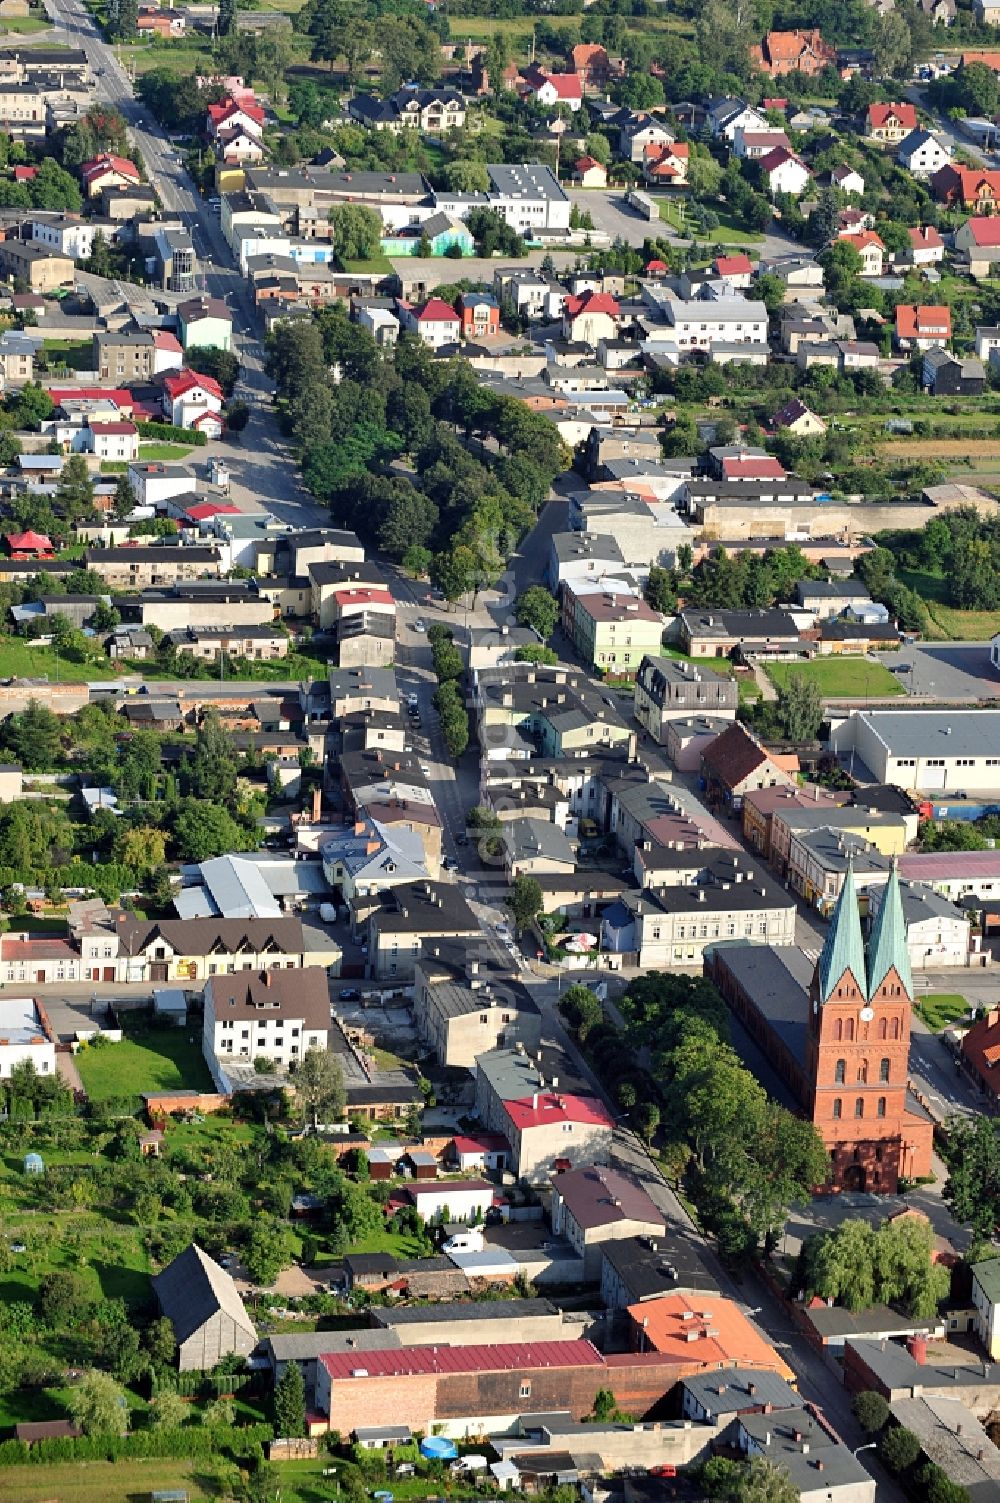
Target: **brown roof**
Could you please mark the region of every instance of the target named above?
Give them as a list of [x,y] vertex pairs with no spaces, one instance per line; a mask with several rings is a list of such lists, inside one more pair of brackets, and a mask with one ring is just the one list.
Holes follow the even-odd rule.
[[330,1001],[328,984],[324,967],[314,966],[301,969],[272,969],[260,973],[246,972],[209,978],[206,987],[216,1020],[249,1020],[275,1015],[291,1019],[302,1018],[305,1028],[328,1031],[330,1024]]
[[602,1227],[625,1221],[632,1221],[665,1228],[665,1218],[642,1187],[621,1172],[610,1168],[587,1165],[557,1175],[553,1183],[554,1192],[562,1199],[573,1218],[582,1229]]
[[65,1418],[42,1422],[25,1422],[15,1425],[15,1435],[17,1440],[29,1444],[47,1439],[60,1438],[74,1439],[81,1437],[82,1431]]
[[727,730],[707,747],[702,756],[703,765],[732,790],[736,788],[768,759],[767,753],[762,746],[740,722],[734,722]]
[[258,955],[268,950],[287,955],[301,954],[303,949],[302,925],[299,919],[291,917],[273,919],[257,918],[238,919],[202,918],[155,921],[140,920],[123,914],[119,922],[118,933],[125,955],[137,955],[160,937],[176,953],[183,955],[206,955],[215,951],[232,954],[241,950]]

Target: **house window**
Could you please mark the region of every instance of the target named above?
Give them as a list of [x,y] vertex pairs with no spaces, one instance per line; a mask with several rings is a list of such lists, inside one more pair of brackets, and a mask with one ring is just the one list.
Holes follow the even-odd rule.
[[520,1384],[519,1393],[520,1398],[525,1399],[531,1396],[531,1381],[525,1381]]
[[864,1117],[864,1098],[858,1097],[855,1102],[854,1115],[856,1119],[860,1119]]

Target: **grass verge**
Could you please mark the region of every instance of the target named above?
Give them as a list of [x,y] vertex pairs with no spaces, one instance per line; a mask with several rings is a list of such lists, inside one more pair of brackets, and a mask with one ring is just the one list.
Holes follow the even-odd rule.
[[968,1003],[962,995],[949,993],[937,994],[930,993],[920,998],[915,1004],[915,1010],[927,1027],[937,1032],[968,1016]]

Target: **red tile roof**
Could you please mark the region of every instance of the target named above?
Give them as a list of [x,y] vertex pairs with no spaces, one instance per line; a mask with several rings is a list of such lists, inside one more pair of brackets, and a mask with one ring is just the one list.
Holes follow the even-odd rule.
[[520,1131],[564,1121],[587,1125],[613,1127],[613,1120],[597,1097],[550,1092],[539,1092],[532,1096],[504,1103],[505,1110],[514,1127]]
[[897,305],[895,312],[896,316],[896,333],[901,338],[926,337],[951,337],[951,311],[949,306],[925,305]]
[[764,480],[771,479],[782,480],[788,474],[778,459],[772,456],[752,456],[745,458],[733,456],[724,459],[722,463],[723,477],[727,480]]
[[81,165],[80,171],[85,184],[89,185],[91,181],[109,173],[114,173],[136,183],[140,183],[140,174],[135,164],[129,160],[107,152]]
[[59,407],[64,401],[79,400],[108,400],[120,408],[132,406],[132,394],[126,389],[110,389],[99,387],[78,387],[51,387],[46,389],[54,404]]
[[912,246],[914,250],[933,248],[943,248],[943,240],[937,228],[933,226],[922,226],[908,229],[908,235]]
[[805,165],[793,150],[783,146],[777,146],[760,159],[760,165],[763,171],[769,174],[789,162],[794,162],[801,166]]
[[716,272],[722,276],[733,276],[750,274],[753,268],[750,259],[744,252],[732,255],[721,255],[716,257],[714,264]]
[[591,1342],[583,1340],[492,1344],[477,1344],[461,1347],[444,1345],[372,1351],[322,1354],[318,1359],[334,1382],[370,1377],[375,1378],[526,1370],[531,1369],[592,1367],[604,1365],[604,1359]]
[[393,604],[393,598],[388,588],[362,586],[334,591],[333,597],[340,606],[352,604],[371,604],[378,603]]
[[583,313],[604,313],[617,320],[620,314],[620,306],[616,299],[609,294],[586,290],[582,295],[567,297],[564,310],[571,319]]
[[265,118],[264,110],[259,105],[248,103],[240,103],[230,98],[218,103],[210,104],[208,108],[208,115],[213,124],[217,127],[234,114],[242,112],[245,116],[259,125],[263,125]]
[[173,353],[183,353],[183,348],[174,334],[166,330],[156,330],[153,335],[155,348]]
[[916,107],[909,103],[891,103],[887,104],[870,104],[867,113],[867,120],[870,129],[880,129],[891,123],[908,130],[916,129],[918,124]]
[[441,298],[431,297],[414,311],[417,322],[460,322],[458,316],[453,308]]
[[184,514],[189,518],[195,521],[207,520],[216,515],[233,514],[238,514],[240,510],[236,505],[213,502],[207,502],[194,505],[186,509]]
[[985,248],[995,248],[1000,246],[1000,219],[993,216],[974,216],[968,220],[966,226],[976,245]]
[[14,180],[20,182],[33,180],[38,174],[39,170],[37,166],[20,165],[14,167]]
[[702,755],[702,762],[722,783],[732,789],[738,788],[741,783],[768,760],[767,753],[761,745],[741,723],[734,723],[705,749]]
[[49,536],[29,530],[19,533],[6,534],[5,540],[11,552],[30,552],[53,551],[53,545]]
[[138,430],[135,424],[127,420],[119,421],[91,421],[88,425],[92,432],[108,436],[130,436],[137,435]]
[[591,68],[596,64],[606,66],[610,60],[605,48],[598,44],[578,44],[571,50],[571,56],[575,72],[582,72]]
[[22,940],[4,936],[0,941],[0,958],[6,961],[57,960],[78,960],[79,956],[75,948],[67,941],[56,939],[46,939]]
[[853,246],[859,253],[868,246],[874,246],[884,252],[886,248],[880,236],[870,228],[859,232],[841,235],[838,239]]
[[580,78],[576,74],[564,73],[546,73],[541,83],[535,87],[540,87],[546,82],[550,83],[560,100],[577,100],[582,101],[582,91]]
[[166,375],[163,382],[164,389],[169,397],[174,400],[190,390],[199,387],[209,394],[223,401],[223,391],[214,378],[201,374],[196,371],[186,368],[177,372]]

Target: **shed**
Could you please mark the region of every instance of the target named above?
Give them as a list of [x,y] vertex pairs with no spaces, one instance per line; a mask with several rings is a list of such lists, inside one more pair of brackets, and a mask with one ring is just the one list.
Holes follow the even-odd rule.
[[233,1352],[247,1357],[257,1344],[257,1335],[231,1276],[194,1242],[151,1281],[163,1314],[171,1321],[178,1346],[179,1370],[208,1370],[225,1355]]
[[387,1180],[394,1177],[396,1170],[397,1155],[381,1146],[374,1145],[368,1150],[369,1172],[369,1178],[374,1181],[379,1180]]
[[405,1155],[412,1169],[413,1177],[418,1180],[433,1180],[437,1178],[438,1170],[438,1164],[434,1155],[426,1150],[411,1150]]
[[39,1153],[32,1151],[25,1155],[23,1163],[23,1170],[25,1174],[34,1175],[44,1174],[45,1170],[44,1160]]
[[388,1425],[384,1426],[363,1427],[355,1430],[354,1435],[357,1445],[366,1450],[382,1450],[410,1444],[413,1438],[410,1428],[405,1425]]

